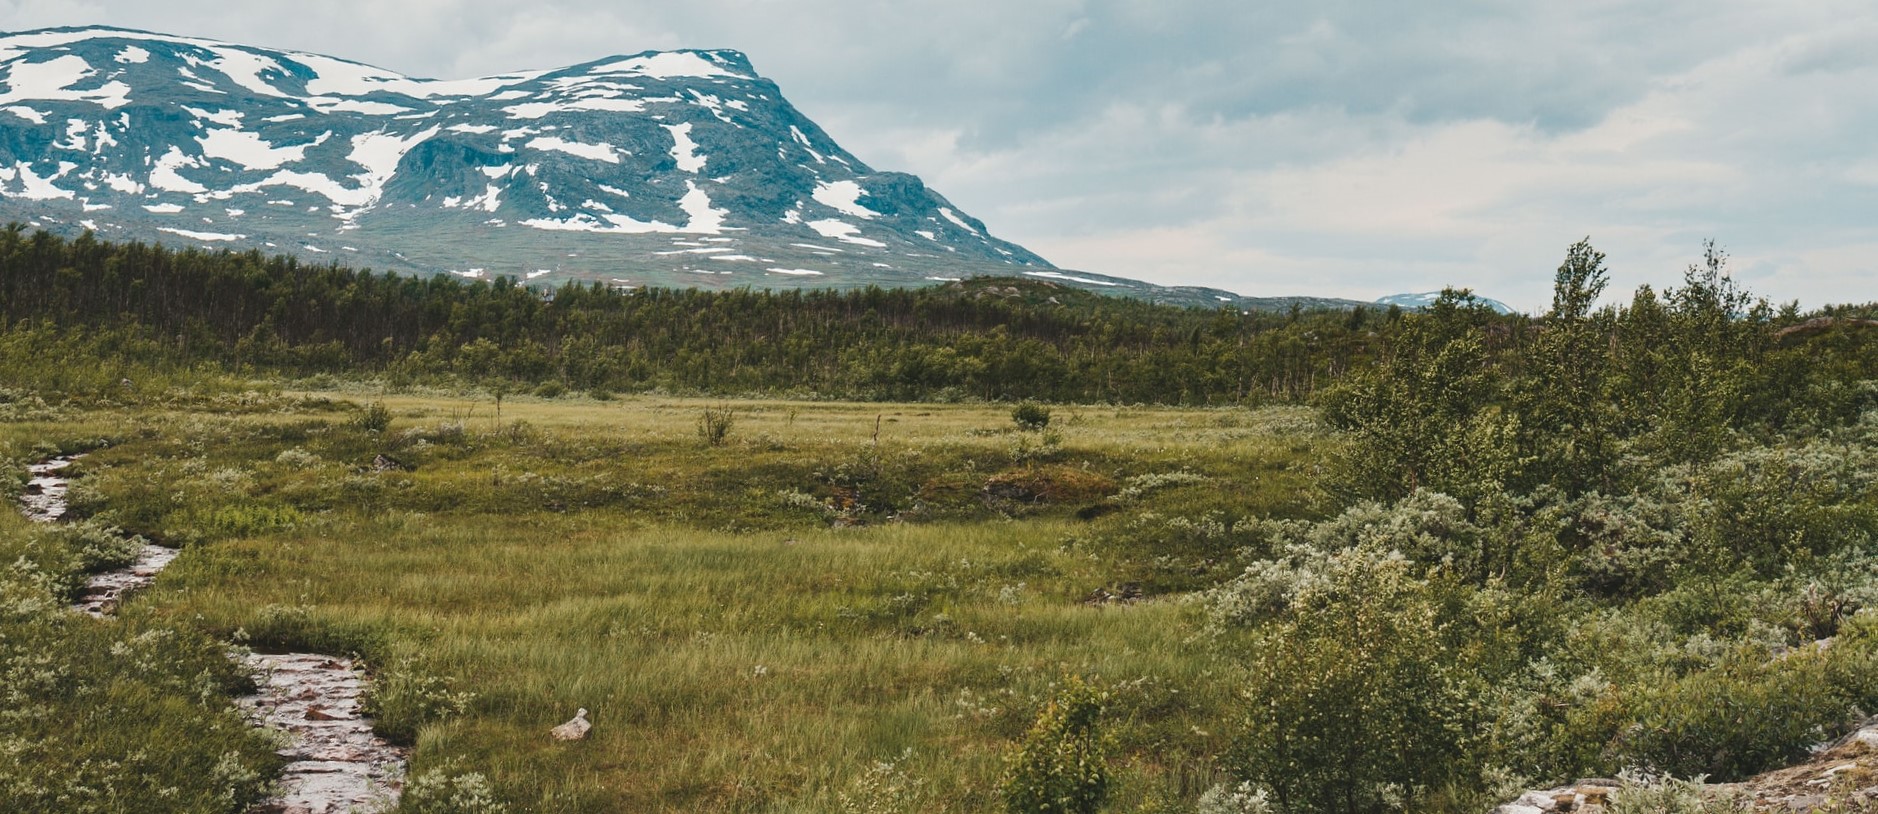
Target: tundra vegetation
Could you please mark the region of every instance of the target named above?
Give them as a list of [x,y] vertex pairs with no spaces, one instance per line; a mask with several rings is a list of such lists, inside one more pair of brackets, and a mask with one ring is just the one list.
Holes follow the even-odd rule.
[[[1422,313],[1231,314],[1077,298],[1039,284],[997,280],[923,291],[832,295],[558,290],[553,302],[515,285],[402,279],[260,259],[30,236],[0,232],[0,491],[19,493],[28,462],[76,451],[71,523],[46,528],[0,512],[0,811],[240,811],[260,794],[278,762],[230,704],[248,683],[224,656],[226,646],[358,654],[371,666],[378,731],[416,749],[403,810],[429,812],[1483,812],[1521,788],[1622,772],[1735,780],[1784,764],[1878,710],[1878,346],[1874,307],[1772,308],[1736,286],[1713,248],[1676,287],[1600,306],[1606,271],[1589,243],[1568,249],[1548,314],[1498,316],[1457,291]],[[87,573],[122,564],[131,535],[184,549],[169,570],[107,622],[64,610]],[[584,706],[594,727],[584,741],[554,742],[547,731]]]

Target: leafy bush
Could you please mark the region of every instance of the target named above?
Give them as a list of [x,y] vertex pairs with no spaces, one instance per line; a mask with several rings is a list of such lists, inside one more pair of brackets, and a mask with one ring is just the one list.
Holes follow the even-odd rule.
[[1052,417],[1052,412],[1049,407],[1035,402],[1025,401],[1015,406],[1011,412],[1012,421],[1021,429],[1027,431],[1041,431],[1049,425]]
[[1012,814],[1094,814],[1107,796],[1110,777],[1104,759],[1105,745],[1096,728],[1103,709],[1104,695],[1077,678],[1072,678],[1042,710],[1017,751],[1010,755],[1001,786],[1007,809]]
[[50,534],[72,552],[79,571],[94,573],[129,566],[148,542],[140,536],[127,535],[117,528],[102,523],[93,518],[55,528]]
[[1717,666],[1670,680],[1638,686],[1633,721],[1612,738],[1616,765],[1640,765],[1682,776],[1711,775],[1725,781],[1739,780],[1805,756],[1812,746],[1832,739],[1857,725],[1878,696],[1878,618],[1862,613],[1832,645],[1823,651],[1810,646],[1794,653],[1771,656],[1765,649],[1745,647],[1728,654]]
[[1626,773],[1620,778],[1624,783],[1611,798],[1610,814],[1737,814],[1751,809],[1731,794],[1705,786],[1701,777],[1690,780],[1682,780],[1672,776]]
[[1243,782],[1233,788],[1222,784],[1213,786],[1201,795],[1195,810],[1196,814],[1271,814],[1272,808],[1267,791],[1252,784]]
[[319,456],[300,447],[292,447],[277,454],[274,462],[290,469],[299,470],[309,469],[318,465],[321,461]]
[[1460,779],[1472,726],[1466,667],[1440,633],[1449,626],[1438,590],[1416,575],[1416,566],[1400,555],[1370,545],[1295,564],[1289,571],[1245,580],[1231,596],[1229,615],[1275,616],[1250,645],[1243,691],[1248,701],[1245,728],[1235,750],[1235,770],[1243,779],[1269,787],[1287,812],[1365,812],[1390,810],[1399,795],[1417,796]]

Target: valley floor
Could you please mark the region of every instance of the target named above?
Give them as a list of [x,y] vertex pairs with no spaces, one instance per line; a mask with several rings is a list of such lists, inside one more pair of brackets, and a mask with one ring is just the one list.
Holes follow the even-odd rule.
[[[121,610],[127,630],[178,631],[270,651],[355,652],[372,666],[379,732],[414,745],[410,810],[455,794],[528,811],[994,811],[1004,756],[1063,681],[1077,676],[1106,689],[1118,802],[1188,799],[1219,779],[1209,756],[1222,749],[1234,696],[1229,665],[1193,639],[1200,617],[1184,594],[1223,575],[1231,550],[1163,551],[1149,558],[1115,544],[1113,533],[1162,511],[1306,515],[1315,426],[1306,412],[1057,407],[1046,430],[1017,429],[1008,407],[623,399],[502,401],[456,397],[313,393],[260,395],[192,407],[72,413],[0,425],[9,457],[91,448],[72,468],[74,514],[183,549],[173,565]],[[595,726],[585,741],[553,742],[547,731],[584,706]],[[728,411],[732,426],[717,445],[698,430],[706,410]],[[36,545],[24,526],[0,520],[9,555]]]
[[[1878,697],[1878,566],[1865,547],[1878,518],[1878,414],[1813,435],[1740,446],[1705,463],[1643,469],[1622,495],[1481,492],[1471,504],[1423,489],[1391,502],[1336,499],[1325,463],[1348,451],[1305,407],[1209,409],[614,398],[492,398],[482,394],[202,390],[115,406],[57,406],[19,397],[0,405],[1,488],[23,493],[29,464],[75,453],[60,523],[0,516],[0,717],[0,805],[28,811],[242,811],[265,795],[282,762],[233,701],[256,688],[228,649],[357,657],[372,677],[363,708],[378,734],[411,752],[400,812],[939,812],[1004,810],[1013,756],[1100,754],[1108,812],[1488,811],[1530,789],[1642,767],[1751,784],[1766,803],[1852,812],[1870,782],[1863,740],[1808,759],[1807,749],[1858,728]],[[149,542],[181,553],[105,620],[68,612],[92,574],[132,565]],[[1613,812],[1733,810],[1686,786],[1628,776]],[[1095,739],[1080,742],[1045,725],[1087,686],[1101,702]],[[581,741],[549,736],[581,708],[593,725]],[[1756,541],[1785,541],[1765,563],[1743,559]]]

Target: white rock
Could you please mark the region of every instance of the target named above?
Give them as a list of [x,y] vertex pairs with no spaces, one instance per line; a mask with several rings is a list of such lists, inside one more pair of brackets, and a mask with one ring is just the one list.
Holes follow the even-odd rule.
[[580,708],[574,718],[552,729],[550,734],[556,740],[565,741],[580,740],[586,737],[591,728],[591,724],[587,719],[588,709]]

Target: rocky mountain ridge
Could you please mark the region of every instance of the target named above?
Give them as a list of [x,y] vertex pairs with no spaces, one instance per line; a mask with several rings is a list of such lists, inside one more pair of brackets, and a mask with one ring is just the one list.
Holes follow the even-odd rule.
[[1053,269],[1042,257],[1002,240],[910,174],[876,171],[837,145],[734,50],[642,52],[555,69],[455,81],[417,79],[330,57],[119,29],[85,27],[0,36],[0,215],[96,232],[105,237],[290,253],[355,265],[487,277],[618,279],[623,284],[771,284],[795,278],[836,286],[981,273]]
[[1254,310],[1358,306],[1359,301],[1322,297],[1253,297],[1206,287],[1162,286],[1110,275],[1059,270],[1033,252],[999,238],[913,175],[871,169],[795,108],[736,50],[649,51],[600,59],[565,68],[458,80],[423,79],[327,56],[115,28],[90,26],[0,35],[0,218],[71,236],[90,230],[103,238],[298,256],[311,262],[482,279],[508,276],[538,285],[597,280],[618,287],[785,288],[929,285],[980,275],[1017,275],[1166,304]]

